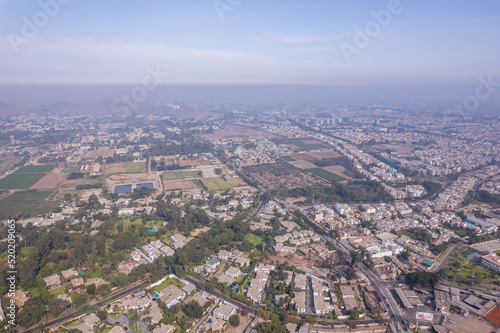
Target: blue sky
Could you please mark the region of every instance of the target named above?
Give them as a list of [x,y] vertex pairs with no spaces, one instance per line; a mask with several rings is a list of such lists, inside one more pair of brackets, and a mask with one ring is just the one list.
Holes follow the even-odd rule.
[[[57,2],[57,0],[0,0],[0,85],[108,85],[141,83],[149,68],[158,67],[169,74],[162,84],[315,84],[348,85],[449,85],[474,84],[479,76],[491,75],[500,79],[500,14],[500,1],[426,0],[377,1],[292,0],[161,0],[156,1],[102,0],[62,0],[57,12],[39,27],[37,32],[22,41],[24,18],[33,23],[34,16],[43,20],[41,3]],[[391,15],[387,24],[371,35],[368,45],[355,44],[356,27],[365,32],[365,27],[375,22],[371,12],[389,11],[392,5],[399,10]],[[342,51],[341,45],[358,48],[348,60]],[[222,18],[213,5],[217,1],[228,4]]]

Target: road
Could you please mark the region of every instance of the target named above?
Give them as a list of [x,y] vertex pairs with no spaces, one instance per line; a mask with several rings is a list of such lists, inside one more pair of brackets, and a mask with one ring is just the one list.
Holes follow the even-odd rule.
[[[247,311],[252,314],[256,315],[257,311],[254,309],[243,303],[241,303],[230,298],[224,295],[214,291],[210,293],[212,294],[223,300],[228,303],[232,304]],[[186,276],[184,279],[192,283],[197,286],[198,282]]]
[[[57,325],[65,322],[78,316],[79,315],[74,308],[71,308],[72,312],[71,313],[51,321],[44,324],[27,330],[22,333],[34,333],[38,329],[42,329]],[[95,304],[100,308],[105,305],[134,292],[145,287],[151,283],[145,282],[117,294],[111,297],[97,303]]]
[[438,265],[434,265],[431,269],[430,271],[433,272],[438,272],[446,267],[446,266],[450,260],[455,254],[461,246],[466,245],[463,243],[458,243],[451,247],[445,255],[445,256]]

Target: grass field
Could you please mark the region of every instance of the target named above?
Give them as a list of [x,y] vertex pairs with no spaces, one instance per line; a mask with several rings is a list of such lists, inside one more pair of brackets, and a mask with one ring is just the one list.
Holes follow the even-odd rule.
[[329,181],[341,181],[346,180],[345,178],[333,173],[328,171],[321,168],[311,168],[306,170],[320,177]]
[[47,174],[43,173],[37,173],[21,174],[15,173],[6,176],[0,180],[0,189],[28,189],[36,183]]
[[203,182],[207,187],[209,191],[224,191],[231,188],[233,186],[220,177],[214,177],[212,178],[205,178],[204,177]]
[[29,216],[33,215],[46,214],[57,206],[57,202],[50,200],[45,200],[52,195],[53,191],[44,191],[30,190],[28,191],[20,191],[14,193],[0,201],[0,218],[12,218],[18,216]]
[[308,151],[313,150],[329,148],[327,146],[317,143],[310,143],[298,142],[294,142],[294,145],[298,147],[303,150]]
[[15,173],[46,173],[52,171],[55,167],[51,165],[38,165],[34,166],[30,165],[32,166],[24,166],[18,169]]
[[101,156],[104,157],[112,156],[114,153],[114,149],[95,149],[97,150],[93,150],[86,153],[86,157],[91,158],[96,158]]
[[0,176],[2,175],[9,170],[13,168],[13,167],[16,162],[16,160],[15,159],[12,159],[8,160],[0,161]]
[[152,288],[154,290],[157,292],[158,292],[169,286],[173,284],[179,288],[183,288],[185,285],[185,284],[174,278],[167,278],[166,280],[159,285]]
[[147,171],[146,168],[146,163],[144,162],[122,162],[124,163],[107,164],[106,167],[106,174],[108,175],[124,173],[144,173]]
[[197,171],[176,171],[172,172],[166,172],[161,175],[163,181],[174,180],[185,179],[186,177],[197,178],[201,178],[197,175]]
[[62,172],[66,172],[71,173],[78,172],[80,171],[80,167],[65,167],[62,171]]
[[255,246],[262,244],[263,241],[261,237],[251,233],[248,234],[244,236],[246,237],[244,239],[250,242]]

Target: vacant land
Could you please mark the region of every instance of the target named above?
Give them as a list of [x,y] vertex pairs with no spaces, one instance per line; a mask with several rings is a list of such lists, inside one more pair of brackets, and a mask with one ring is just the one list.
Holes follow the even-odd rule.
[[290,161],[289,163],[293,165],[298,168],[303,169],[316,168],[316,165],[306,160],[298,160],[296,161]]
[[60,182],[64,180],[67,175],[67,173],[63,173],[61,172],[61,168],[58,168],[47,174],[31,187],[31,189],[54,189]]
[[0,161],[0,176],[2,175],[9,170],[13,168],[13,167],[16,162],[16,160],[15,159],[12,159],[8,160]]
[[271,189],[286,189],[311,186],[322,187],[329,186],[331,183],[311,173],[302,170],[292,165],[282,161],[273,164],[271,163],[249,166],[244,167],[244,170],[265,186]]
[[88,151],[85,156],[85,157],[89,158],[106,157],[113,156],[114,154],[114,149],[95,149],[97,150]]
[[21,174],[15,173],[6,176],[0,180],[0,189],[28,189],[36,183],[45,176],[45,173],[35,173]]
[[223,191],[232,188],[231,184],[230,184],[220,177],[214,177],[212,178],[205,178],[202,180],[203,184],[207,187],[209,191]]
[[180,190],[184,191],[197,190],[200,188],[193,180],[171,180],[173,181],[169,181],[163,182],[164,190],[167,191],[176,191]]
[[216,131],[212,134],[207,134],[200,136],[205,139],[208,138],[216,139],[233,138],[279,138],[276,135],[247,127],[239,126],[233,125],[235,126],[226,126],[226,128]]
[[23,191],[15,192],[9,196],[0,201],[0,218],[10,218],[18,216],[29,216],[42,214],[46,214],[57,206],[57,201],[47,200],[53,192],[51,191],[43,191],[29,190],[27,191]]
[[250,233],[246,235],[244,239],[248,241],[254,245],[254,246],[258,246],[258,245],[262,244],[263,241],[261,237],[257,235]]
[[154,290],[158,292],[173,284],[179,288],[181,288],[185,287],[185,284],[178,280],[174,278],[167,278],[166,280],[159,285],[152,288]]
[[341,155],[334,150],[330,149],[328,150],[326,150],[314,152],[310,152],[307,154],[317,159],[327,158],[331,158],[340,157]]
[[328,148],[328,147],[318,142],[316,142],[312,140],[307,140],[309,141],[302,142],[298,142],[294,143],[295,146],[303,150],[308,151],[313,150],[324,149]]
[[410,153],[414,151],[414,148],[409,146],[393,144],[377,144],[379,145],[375,145],[372,147],[377,148],[383,150],[389,150],[398,152],[403,153]]
[[333,166],[329,166],[323,167],[323,169],[340,176],[346,179],[353,179],[352,177],[348,176],[346,170],[343,166],[337,165]]
[[179,159],[179,166],[183,167],[192,166],[199,166],[208,165],[208,161],[204,159],[200,159],[196,158],[198,159]]
[[172,172],[166,172],[161,175],[162,179],[162,180],[166,181],[171,180],[176,180],[190,178],[199,178],[201,177],[197,175],[197,171],[174,171]]
[[15,173],[42,173],[51,172],[55,167],[51,165],[38,165],[34,166],[24,166],[18,169]]
[[318,176],[331,182],[336,181],[341,181],[346,180],[345,178],[321,168],[312,168],[306,170]]
[[109,175],[124,173],[144,173],[147,171],[146,168],[146,162],[122,162],[124,163],[120,163],[108,164],[106,166],[106,174]]

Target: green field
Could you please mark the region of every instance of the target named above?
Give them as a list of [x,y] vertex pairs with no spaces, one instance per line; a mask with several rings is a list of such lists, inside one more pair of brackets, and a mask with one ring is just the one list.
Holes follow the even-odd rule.
[[46,175],[45,173],[39,173],[21,174],[16,173],[5,176],[7,177],[0,179],[0,189],[27,189],[34,185],[35,183]]
[[214,177],[212,178],[205,178],[204,177],[203,182],[210,192],[211,191],[223,191],[232,188],[231,184],[230,184],[220,177]]
[[15,173],[46,173],[52,171],[55,167],[51,165],[38,165],[34,166],[30,165],[32,166],[24,166],[18,169]]
[[34,215],[45,214],[49,212],[57,206],[57,202],[50,200],[46,200],[52,195],[52,191],[45,191],[30,190],[15,192],[9,196],[0,201],[0,218],[12,218],[18,216],[30,216]]
[[341,181],[346,180],[346,179],[338,175],[328,171],[321,168],[311,168],[306,170],[322,178],[332,182],[335,181]]
[[86,153],[86,157],[91,158],[96,158],[101,156],[104,157],[112,156],[112,155],[114,151],[113,149],[95,149],[97,150],[93,150]]
[[172,172],[166,172],[161,175],[163,181],[174,180],[185,179],[186,177],[197,178],[201,178],[197,175],[197,171],[176,171]]
[[166,280],[159,285],[152,288],[154,290],[158,292],[173,284],[179,288],[183,288],[185,285],[185,284],[174,278],[167,278]]
[[144,173],[147,171],[146,168],[146,163],[144,162],[124,162],[122,163],[107,164],[106,167],[106,174],[109,175],[124,173]]
[[298,142],[294,142],[293,144],[303,150],[308,151],[313,150],[329,148],[327,146],[317,143],[310,143]]
[[251,233],[248,234],[244,236],[246,237],[244,239],[250,242],[255,246],[262,244],[263,241],[261,237]]

